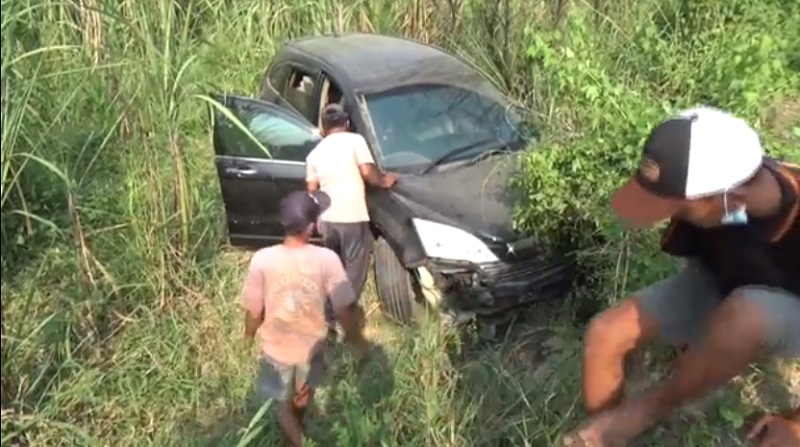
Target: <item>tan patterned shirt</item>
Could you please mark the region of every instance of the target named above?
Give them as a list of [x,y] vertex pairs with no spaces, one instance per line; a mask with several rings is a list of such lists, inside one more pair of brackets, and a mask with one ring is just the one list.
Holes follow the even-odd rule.
[[257,335],[264,354],[279,362],[286,364],[300,364],[308,362],[324,345],[327,329],[324,310],[326,298],[330,298],[334,312],[355,302],[355,295],[338,256],[329,249],[311,245],[296,247],[277,245],[258,250],[252,257],[247,278],[242,291],[242,303],[244,308],[254,316],[265,314]]

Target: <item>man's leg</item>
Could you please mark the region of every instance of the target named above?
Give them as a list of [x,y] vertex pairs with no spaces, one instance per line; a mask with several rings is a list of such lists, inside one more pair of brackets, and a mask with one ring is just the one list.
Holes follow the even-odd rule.
[[682,403],[701,396],[704,392],[726,383],[741,372],[749,365],[767,356],[790,358],[800,358],[800,298],[780,289],[752,286],[738,289],[729,297],[712,317],[706,335],[694,345],[690,345],[673,375],[648,393],[653,400],[657,417],[661,417]]
[[772,355],[793,358],[800,357],[800,300],[786,291],[761,287],[746,287],[736,291],[722,303],[711,317],[705,334],[695,343],[690,344],[685,354],[681,357],[673,374],[640,397],[628,401],[595,419],[582,431],[584,438],[594,440],[600,447],[625,445],[659,421],[680,405],[699,397],[711,390],[726,383],[745,369],[748,365],[757,361],[766,355]]
[[263,398],[275,400],[277,404],[278,421],[283,435],[292,446],[298,447],[302,446],[302,435],[301,414],[295,410],[295,367],[281,364],[271,359],[263,359],[257,385],[259,394]]
[[719,302],[719,295],[710,276],[698,265],[690,263],[683,271],[674,276],[661,281],[639,292],[632,298],[625,300],[615,307],[603,312],[593,319],[586,331],[583,368],[583,390],[585,407],[591,415],[614,407],[621,399],[623,394],[625,373],[624,369],[627,356],[638,347],[649,341],[659,337],[677,345],[696,338],[710,315]]
[[368,273],[373,244],[373,236],[368,222],[339,224],[339,233],[341,238],[342,258],[347,275],[354,289],[357,299],[359,299],[365,285]]
[[293,392],[290,399],[286,399],[282,404],[280,420],[282,429],[287,438],[294,447],[300,447],[302,443],[303,422],[308,409],[313,400],[315,390],[321,382],[324,375],[325,365],[324,354],[320,353],[313,357],[309,363],[293,367],[288,389]]
[[[323,245],[337,254],[344,264],[344,260],[342,256],[341,245],[341,239],[336,224],[322,221],[320,225],[320,230],[323,240]],[[333,313],[332,305],[329,299],[326,299],[325,306],[325,315],[329,328],[329,335],[331,336],[335,335],[335,318]]]

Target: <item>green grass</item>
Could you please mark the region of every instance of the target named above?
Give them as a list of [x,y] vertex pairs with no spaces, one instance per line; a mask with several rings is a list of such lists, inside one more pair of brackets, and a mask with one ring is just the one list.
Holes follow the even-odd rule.
[[[347,353],[335,353],[329,382],[321,392],[308,429],[320,446],[549,446],[583,417],[579,396],[582,302],[612,302],[673,268],[669,260],[652,254],[652,238],[633,239],[609,223],[604,198],[635,161],[635,148],[648,126],[668,109],[705,101],[735,110],[760,125],[770,151],[800,162],[799,67],[800,8],[794,2],[735,0],[706,1],[684,11],[680,1],[560,2],[399,0],[395,2],[168,0],[83,1],[91,8],[78,15],[73,3],[50,0],[2,0],[2,446],[222,446],[271,445],[277,439],[274,424],[251,422],[261,413],[249,398],[258,354],[243,342],[238,296],[247,257],[224,244],[224,222],[212,157],[204,95],[219,90],[253,92],[275,48],[288,38],[338,29],[395,33],[436,43],[468,57],[515,100],[534,112],[547,137],[526,156],[520,186],[528,192],[517,213],[521,231],[539,230],[543,240],[558,239],[566,215],[580,231],[583,257],[592,268],[593,287],[562,303],[540,306],[500,344],[480,347],[432,321],[411,332],[383,322],[372,292],[368,294],[369,333],[384,352],[362,371],[354,371]],[[786,407],[786,395],[800,396],[800,365],[787,363],[752,372],[702,403],[680,413],[642,441],[644,446],[738,446],[742,421],[756,410]],[[635,391],[665,372],[669,354],[640,357],[631,386]],[[646,255],[622,256],[633,248]]]
[[[50,345],[36,330],[18,330],[30,337],[17,349],[39,353],[31,361],[31,371],[57,366],[57,380],[39,385],[45,394],[28,406],[14,405],[4,411],[4,445],[236,446],[245,445],[276,445],[276,428],[266,416],[251,443],[241,444],[259,408],[250,398],[257,357],[254,347],[244,344],[237,297],[245,254],[227,251],[204,268],[209,286],[174,295],[166,306],[152,309],[141,308],[125,315],[113,315],[116,329],[103,340],[81,340],[67,347],[62,333],[52,335],[58,341]],[[402,330],[382,320],[370,289],[367,299],[369,318],[368,334],[384,351],[361,371],[354,371],[348,353],[337,350],[332,357],[332,369],[311,414],[309,430],[318,445],[517,445],[554,446],[558,436],[577,422],[582,414],[579,401],[580,333],[573,326],[569,307],[555,305],[515,329],[506,342],[490,346],[463,345],[453,334],[432,322],[415,331]],[[715,445],[714,440],[736,438],[740,419],[761,408],[784,404],[787,393],[798,395],[796,368],[794,389],[787,390],[782,379],[792,377],[787,364],[781,377],[779,369],[744,379],[698,406],[681,413],[638,445],[668,446]],[[663,362],[643,357],[651,369],[636,368],[633,389],[641,390],[642,384],[655,378],[651,371],[663,371]],[[28,374],[20,392],[31,396],[36,374]],[[756,385],[765,378],[773,388],[764,393]],[[55,366],[55,349],[70,349]],[[37,301],[47,302],[39,290],[31,290]],[[14,436],[20,434],[28,440],[14,444]]]

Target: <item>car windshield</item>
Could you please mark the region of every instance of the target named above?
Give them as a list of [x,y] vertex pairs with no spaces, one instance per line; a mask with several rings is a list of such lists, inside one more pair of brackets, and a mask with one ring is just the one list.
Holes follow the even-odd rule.
[[[507,104],[493,91],[480,92],[450,85],[416,85],[365,96],[365,101],[380,148],[383,167],[404,171],[429,164],[450,153],[454,154],[441,162],[446,163],[473,158],[483,151],[504,147],[513,150],[523,147],[524,143],[515,129],[517,117],[508,113]],[[459,148],[470,148],[459,154]]]

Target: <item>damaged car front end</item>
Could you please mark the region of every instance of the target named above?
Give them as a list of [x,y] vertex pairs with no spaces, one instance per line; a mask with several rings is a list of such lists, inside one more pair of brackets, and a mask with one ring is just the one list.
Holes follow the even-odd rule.
[[452,317],[457,323],[477,319],[488,331],[514,318],[522,306],[535,302],[557,299],[566,295],[572,286],[575,275],[575,263],[573,257],[542,251],[535,238],[518,235],[512,227],[512,212],[517,199],[508,186],[517,164],[513,153],[505,153],[471,164],[467,164],[424,176],[405,178],[391,194],[405,212],[394,214],[410,217],[413,236],[422,250],[403,261],[413,273],[425,302]]

